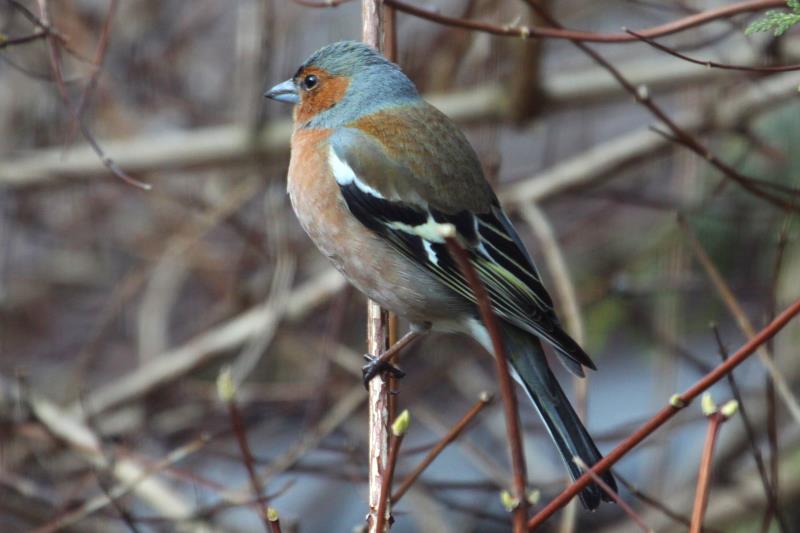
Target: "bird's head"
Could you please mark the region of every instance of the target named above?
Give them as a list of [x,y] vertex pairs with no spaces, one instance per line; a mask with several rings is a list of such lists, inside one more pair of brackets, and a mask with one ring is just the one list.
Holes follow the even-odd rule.
[[324,47],[311,55],[298,69],[292,78],[273,87],[264,94],[268,98],[294,104],[294,121],[302,127],[334,127],[344,125],[364,115],[396,105],[402,105],[419,98],[415,86],[400,70],[397,66],[386,59],[379,53],[365,44],[352,41],[341,41]]

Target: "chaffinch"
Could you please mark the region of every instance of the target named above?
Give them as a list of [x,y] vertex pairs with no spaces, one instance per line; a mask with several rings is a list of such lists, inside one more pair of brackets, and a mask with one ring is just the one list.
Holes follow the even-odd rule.
[[[293,77],[267,91],[264,96],[294,105],[288,187],[291,203],[302,226],[320,250],[355,287],[384,307],[409,320],[414,328],[467,333],[492,353],[492,343],[478,313],[473,294],[437,228],[452,223],[488,293],[500,323],[513,375],[528,393],[574,480],[582,473],[572,458],[577,456],[590,466],[602,458],[548,365],[540,338],[552,346],[570,372],[582,376],[582,367],[596,369],[588,355],[562,329],[540,275],[483,174],[479,160],[463,134],[443,113],[424,101],[401,70],[367,45],[356,42],[337,42],[316,51],[299,68]],[[579,495],[585,507],[592,510],[609,497],[594,483]],[[614,477],[606,472],[602,478],[616,491]]]

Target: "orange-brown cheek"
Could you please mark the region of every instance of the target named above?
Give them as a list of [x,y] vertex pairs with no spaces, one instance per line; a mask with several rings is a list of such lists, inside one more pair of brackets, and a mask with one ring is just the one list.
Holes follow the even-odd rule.
[[318,89],[303,93],[301,97],[301,102],[296,107],[294,111],[294,118],[295,122],[304,123],[323,111],[328,109],[340,101],[343,97],[349,85],[349,80],[342,77],[321,78],[320,85]]

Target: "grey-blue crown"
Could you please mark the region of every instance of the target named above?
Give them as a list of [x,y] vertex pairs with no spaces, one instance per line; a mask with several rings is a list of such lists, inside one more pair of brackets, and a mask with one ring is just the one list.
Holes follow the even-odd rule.
[[353,76],[355,73],[375,67],[386,67],[398,71],[398,67],[389,61],[374,49],[363,43],[355,41],[341,41],[326,46],[316,51],[304,62],[303,67],[316,66],[325,70],[336,76]]

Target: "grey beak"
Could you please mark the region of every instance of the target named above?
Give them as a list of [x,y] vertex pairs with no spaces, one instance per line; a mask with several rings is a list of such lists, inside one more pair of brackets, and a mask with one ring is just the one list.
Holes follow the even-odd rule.
[[295,104],[299,103],[299,96],[293,80],[289,79],[273,87],[263,94],[264,96],[277,101]]

